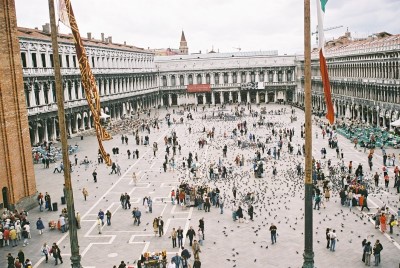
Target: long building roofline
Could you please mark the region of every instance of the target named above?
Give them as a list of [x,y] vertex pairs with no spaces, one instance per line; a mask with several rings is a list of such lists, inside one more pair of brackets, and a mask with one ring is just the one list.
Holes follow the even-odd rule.
[[[101,47],[103,48],[120,50],[130,52],[137,52],[149,54],[154,54],[154,52],[148,51],[138,47],[129,45],[114,43],[104,41],[95,39],[91,39],[85,38],[81,36],[82,39],[85,46]],[[27,39],[48,41],[51,42],[51,34],[38,29],[34,29],[21,27],[18,27],[18,37]],[[72,34],[59,34],[59,39],[57,40],[61,43],[72,44],[73,46],[74,42]]]
[[[271,50],[269,51],[252,51],[246,52],[216,53],[200,54],[180,55],[160,56],[156,56],[155,59],[157,61],[163,61],[180,60],[201,59],[211,59],[226,58],[239,57],[237,58],[244,57],[252,57],[263,56],[261,57],[270,56],[272,57],[279,56],[277,50]],[[286,56],[291,56],[289,55],[283,55]]]

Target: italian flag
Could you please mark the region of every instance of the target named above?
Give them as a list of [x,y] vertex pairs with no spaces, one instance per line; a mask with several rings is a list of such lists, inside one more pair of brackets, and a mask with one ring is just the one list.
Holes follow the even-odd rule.
[[328,0],[316,0],[317,2],[318,31],[319,43],[318,45],[319,53],[320,69],[324,92],[327,109],[326,117],[332,125],[334,122],[334,112],[331,95],[330,85],[327,66],[324,47],[325,43],[324,32],[324,23],[323,25],[324,20],[325,10]]

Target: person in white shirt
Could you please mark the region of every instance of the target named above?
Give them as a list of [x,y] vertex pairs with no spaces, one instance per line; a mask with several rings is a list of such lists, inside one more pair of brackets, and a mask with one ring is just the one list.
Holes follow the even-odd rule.
[[329,234],[331,244],[330,242],[330,251],[334,251],[333,252],[335,251],[336,241],[337,237],[336,232],[335,230],[332,230]]

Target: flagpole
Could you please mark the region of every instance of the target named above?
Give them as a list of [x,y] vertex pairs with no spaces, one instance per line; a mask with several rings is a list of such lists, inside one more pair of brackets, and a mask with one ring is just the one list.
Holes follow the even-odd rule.
[[55,13],[54,0],[48,0],[51,30],[51,34],[53,54],[54,67],[55,83],[58,112],[58,117],[63,160],[64,166],[64,176],[67,208],[69,228],[69,233],[71,249],[71,268],[80,268],[82,267],[80,263],[81,259],[79,252],[79,248],[75,215],[72,186],[71,181],[71,172],[68,148],[64,107],[64,96],[60,66],[57,36],[58,35],[55,18]]
[[305,224],[304,239],[303,268],[314,268],[313,236],[313,219],[312,196],[312,191],[313,187],[312,180],[312,130],[311,107],[311,39],[310,16],[310,0],[304,0],[304,94],[305,116],[305,199],[304,197],[305,203]]

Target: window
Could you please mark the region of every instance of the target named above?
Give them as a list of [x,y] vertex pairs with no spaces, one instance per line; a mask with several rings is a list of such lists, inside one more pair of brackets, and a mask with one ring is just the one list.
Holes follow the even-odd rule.
[[163,76],[162,79],[162,84],[164,87],[167,86],[167,80],[166,76]]
[[191,86],[193,83],[193,79],[192,75],[189,75],[188,80],[188,82]]
[[176,83],[175,76],[172,76],[171,79],[171,86],[176,86]]
[[60,67],[63,67],[62,60],[62,55],[59,55],[59,59]]
[[206,84],[210,84],[210,76],[208,73],[206,76]]
[[92,68],[95,68],[95,59],[96,58],[92,57]]
[[54,68],[54,65],[53,54],[50,54],[50,59],[51,67]]
[[200,74],[198,74],[197,77],[196,82],[197,80],[197,84],[201,84],[202,82],[202,78]]
[[46,62],[46,54],[41,54],[42,67],[45,68],[47,67]]
[[180,77],[180,85],[184,85],[184,77],[182,74]]
[[26,54],[25,53],[21,53],[21,55],[22,67],[25,68],[27,67],[26,58]]
[[226,73],[224,73],[224,83],[227,84],[228,82],[228,74]]
[[77,66],[76,61],[76,57],[74,54],[72,57],[73,63],[73,67],[76,68]]
[[69,55],[66,55],[66,67],[69,68],[70,66]]
[[237,83],[237,74],[235,73],[233,73],[233,83]]
[[32,53],[31,55],[32,59],[32,66],[33,68],[37,68],[37,64],[36,53]]

